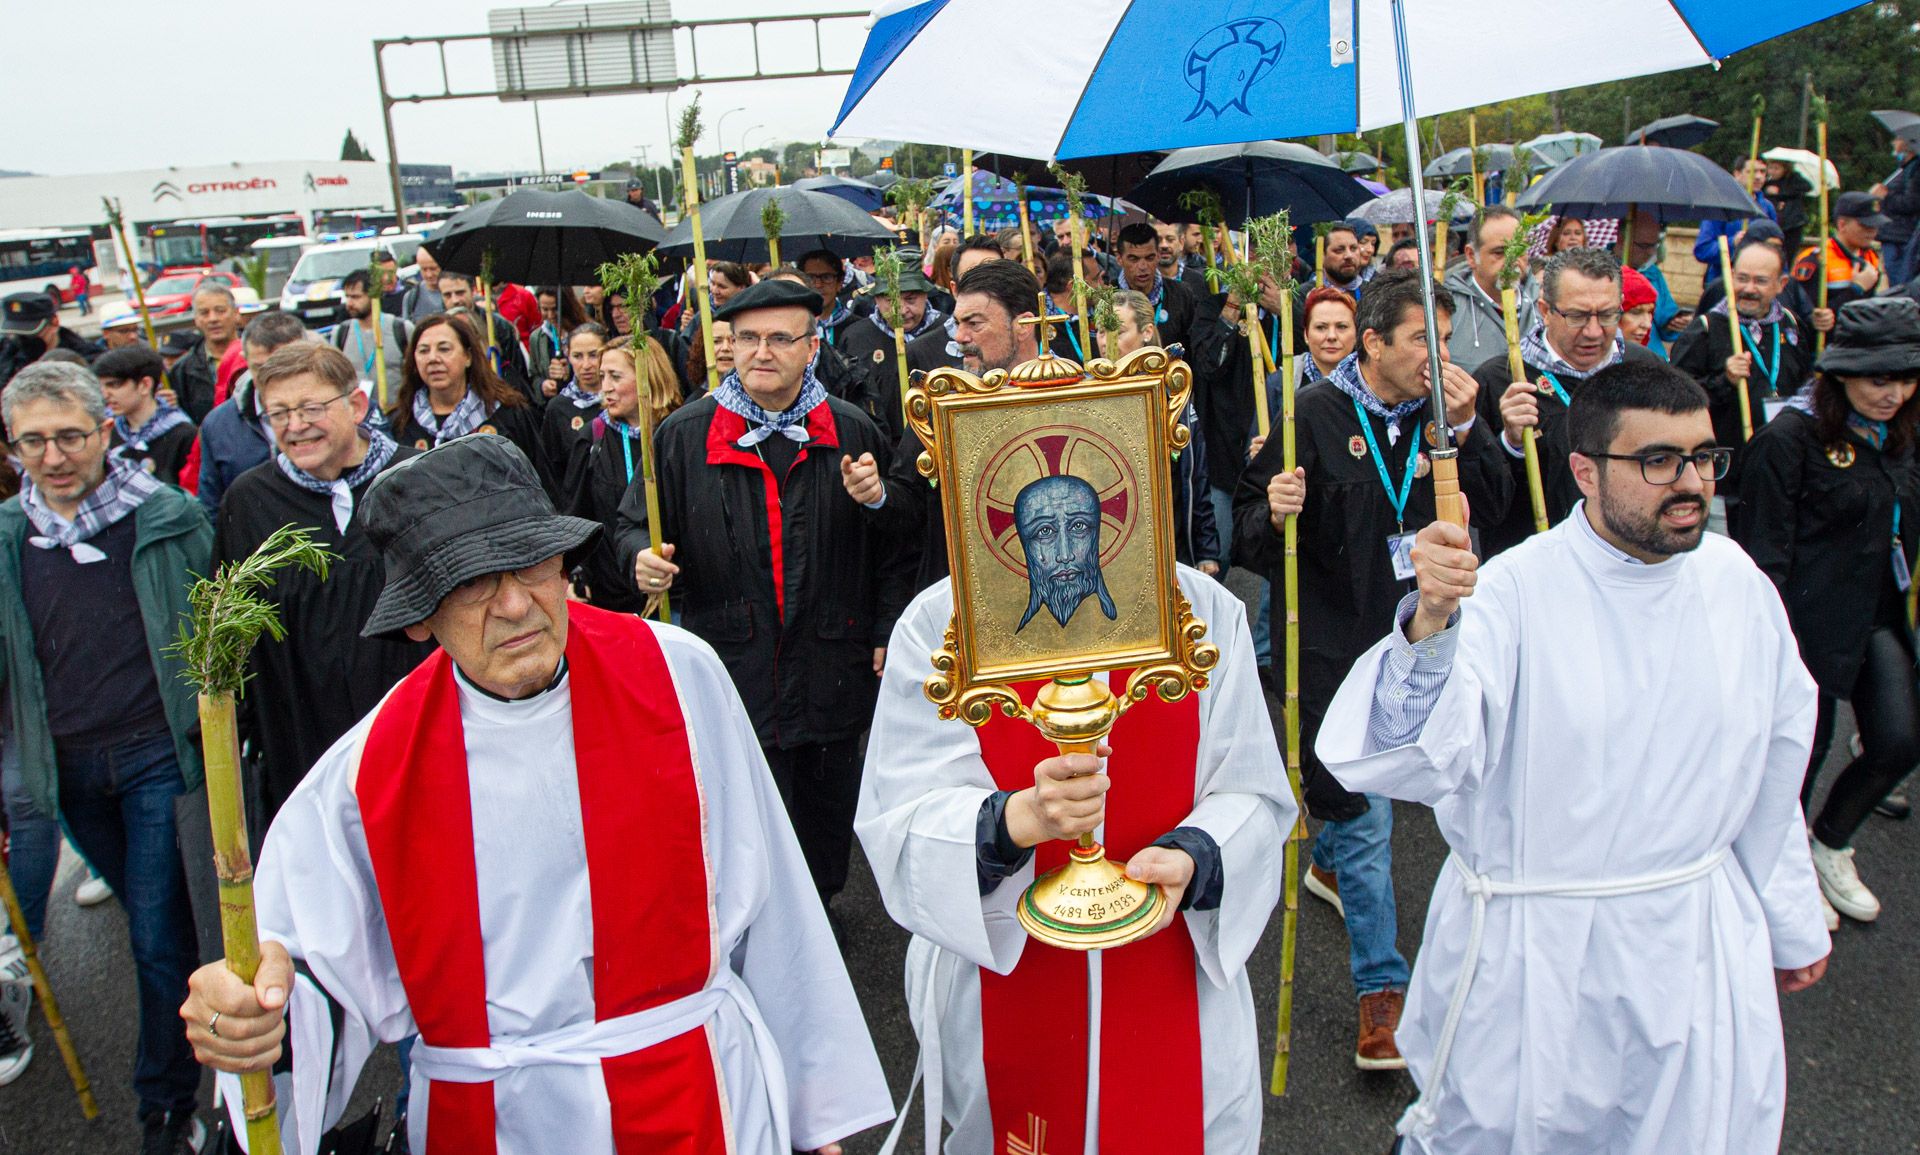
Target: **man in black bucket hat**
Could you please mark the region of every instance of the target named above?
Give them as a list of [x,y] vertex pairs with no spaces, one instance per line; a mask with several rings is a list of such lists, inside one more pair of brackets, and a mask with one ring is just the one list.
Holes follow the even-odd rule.
[[[293,1141],[335,1121],[373,1044],[418,1034],[409,1079],[426,1107],[407,1120],[412,1150],[523,1151],[532,1135],[567,1135],[569,1150],[611,1155],[620,1139],[701,1136],[690,1151],[839,1152],[838,1139],[891,1118],[891,1101],[844,967],[739,696],[711,648],[678,628],[567,601],[565,555],[591,541],[598,524],[556,514],[530,462],[505,438],[475,433],[393,466],[366,491],[362,514],[387,566],[386,586],[362,633],[433,637],[441,646],[323,758],[288,800],[268,833],[254,887],[264,955],[254,983],[241,983],[220,962],[196,972],[182,1016],[200,1061],[227,1073],[270,1069],[289,1029],[299,1035],[289,1088],[280,1095],[283,1134]],[[324,1118],[301,1118],[301,1107],[318,1102]]]

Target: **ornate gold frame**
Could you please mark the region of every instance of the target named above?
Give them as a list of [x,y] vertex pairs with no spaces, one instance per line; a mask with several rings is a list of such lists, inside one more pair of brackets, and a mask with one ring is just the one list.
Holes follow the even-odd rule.
[[[1008,716],[1036,720],[1010,684],[1038,679],[1070,678],[1123,668],[1133,669],[1120,703],[1122,710],[1157,690],[1169,702],[1207,684],[1207,672],[1219,661],[1217,648],[1205,642],[1206,624],[1195,618],[1177,583],[1173,543],[1171,457],[1191,442],[1191,432],[1180,422],[1193,390],[1191,368],[1156,347],[1144,347],[1117,360],[1095,359],[1083,369],[1071,361],[1049,356],[980,377],[960,369],[938,369],[912,384],[906,399],[906,419],[926,448],[917,461],[918,472],[936,483],[950,549],[955,611],[925,690],[943,717],[982,726],[997,704]],[[1047,411],[1111,397],[1145,397],[1149,411],[1163,419],[1151,423],[1143,515],[1147,517],[1154,550],[1153,579],[1161,592],[1156,643],[980,667],[972,572],[977,544],[966,521],[958,469],[944,447],[952,443],[955,422],[984,410],[1029,409],[1042,421]]]

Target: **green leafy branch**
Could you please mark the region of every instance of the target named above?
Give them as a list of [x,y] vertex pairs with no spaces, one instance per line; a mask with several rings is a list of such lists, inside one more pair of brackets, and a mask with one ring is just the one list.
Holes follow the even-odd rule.
[[910,216],[917,213],[932,201],[933,193],[932,181],[927,179],[901,179],[886,191],[886,198],[900,208],[906,214]]
[[[386,272],[381,260],[385,253],[377,247],[370,252],[367,269],[369,280],[369,294],[378,300],[391,286],[386,279]],[[262,258],[267,254],[261,253]]]
[[1826,98],[1819,94],[1814,94],[1809,101],[1810,116],[1815,123],[1824,124],[1829,123],[1829,107]]
[[1470,177],[1456,177],[1449,185],[1440,200],[1436,216],[1436,227],[1440,229],[1449,229],[1455,212],[1462,201],[1472,202],[1468,195],[1472,183]]
[[631,305],[649,300],[661,283],[658,252],[651,250],[645,253],[627,253],[597,267],[596,276],[608,294],[622,298]]
[[[1178,199],[1180,207],[1193,214],[1205,233],[1205,242],[1211,253],[1218,230],[1224,223],[1224,212],[1218,191],[1208,187],[1199,187],[1181,193]],[[1224,277],[1217,261],[1210,260],[1205,275],[1211,292],[1219,292]]]
[[307,570],[324,579],[337,556],[312,539],[310,530],[286,524],[272,533],[248,558],[222,565],[214,577],[200,579],[189,589],[190,618],[181,624],[177,638],[168,651],[180,656],[186,667],[182,676],[206,697],[237,697],[246,679],[248,658],[263,632],[278,642],[286,633],[275,606],[260,594],[272,582],[277,571],[290,566]]
[[1513,152],[1513,158],[1506,176],[1505,186],[1517,190],[1524,189],[1531,181],[1536,158],[1533,150],[1517,145]]
[[1524,214],[1514,233],[1504,246],[1502,252],[1503,265],[1497,279],[1498,287],[1504,290],[1514,288],[1519,282],[1521,265],[1530,247],[1530,237],[1534,229],[1547,220],[1551,214],[1544,209]]
[[764,235],[769,242],[776,242],[782,234],[787,219],[783,208],[778,200],[770,197],[763,206],[761,214],[761,223]]
[[1103,285],[1090,291],[1091,324],[1097,329],[1111,336],[1119,331],[1121,324],[1115,303],[1118,289],[1111,285]]
[[897,328],[904,316],[900,284],[905,271],[905,265],[897,245],[875,251],[873,262],[875,282],[881,292],[887,297],[892,315],[889,322]]
[[[1049,162],[1049,170],[1058,181],[1065,194],[1072,220],[1072,227],[1078,230],[1084,227],[1085,215],[1085,199],[1087,183],[1084,176],[1067,170],[1057,162]],[[1093,289],[1084,279],[1084,267],[1075,266],[1069,293],[1076,305],[1091,304]]]
[[700,95],[697,92],[692,102],[680,114],[676,137],[677,148],[684,151],[693,147],[702,134],[703,129],[701,116]]
[[1246,225],[1251,255],[1250,263],[1262,279],[1270,279],[1278,288],[1284,301],[1295,288],[1293,236],[1294,231],[1288,210],[1282,210],[1269,216],[1249,220]]

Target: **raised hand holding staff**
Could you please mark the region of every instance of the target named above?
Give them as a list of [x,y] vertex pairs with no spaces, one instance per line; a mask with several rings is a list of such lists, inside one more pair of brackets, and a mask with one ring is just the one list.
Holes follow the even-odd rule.
[[1457,525],[1447,520],[1435,520],[1418,532],[1411,553],[1419,601],[1415,613],[1407,628],[1408,641],[1417,642],[1445,628],[1462,600],[1472,595],[1477,579],[1478,557],[1472,552],[1469,532],[1465,522],[1468,515],[1464,496],[1461,500],[1462,524]]

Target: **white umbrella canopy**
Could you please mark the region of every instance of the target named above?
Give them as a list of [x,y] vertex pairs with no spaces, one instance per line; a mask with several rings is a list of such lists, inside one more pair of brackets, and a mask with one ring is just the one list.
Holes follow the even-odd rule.
[[[1795,168],[1811,187],[1817,190],[1820,186],[1821,160],[1818,154],[1814,151],[1781,146],[1762,153],[1762,160],[1785,162]],[[1842,187],[1837,169],[1829,159],[1825,164],[1826,187],[1831,191],[1838,190]]]

